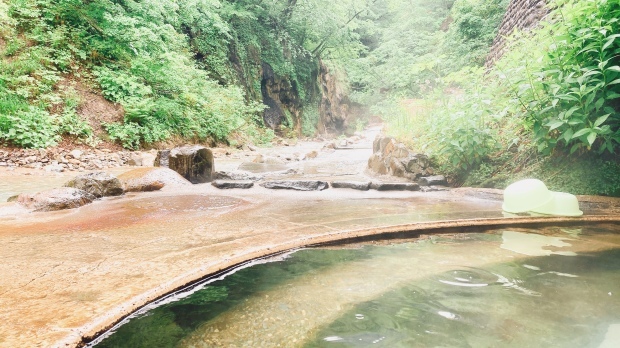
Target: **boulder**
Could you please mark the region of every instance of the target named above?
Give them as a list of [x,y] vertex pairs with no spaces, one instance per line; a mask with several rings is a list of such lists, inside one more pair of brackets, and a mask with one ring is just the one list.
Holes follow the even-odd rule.
[[422,186],[445,186],[448,184],[446,178],[442,175],[434,175],[436,176],[423,177],[419,179],[418,183]]
[[370,186],[370,188],[379,191],[416,191],[420,190],[419,184],[415,183],[383,183],[373,182]]
[[373,143],[373,152],[368,161],[368,167],[371,171],[380,175],[390,175],[405,178],[416,182],[420,177],[432,175],[434,172],[430,165],[430,160],[426,155],[411,152],[404,144],[396,142],[394,138],[386,136],[377,136]]
[[214,179],[214,159],[212,151],[203,146],[198,145],[181,147],[170,150],[163,150],[159,152],[155,160],[155,166],[167,167],[175,171],[194,184],[209,182]]
[[22,194],[17,197],[17,202],[35,211],[52,211],[76,208],[90,203],[96,199],[94,195],[82,190],[70,187],[63,187],[44,191],[33,194]]
[[255,182],[249,181],[231,181],[219,180],[215,180],[210,184],[213,186],[219,189],[232,189],[236,188],[243,189],[248,189],[253,187],[254,183]]
[[98,198],[109,196],[117,196],[123,194],[123,188],[119,179],[112,175],[104,172],[93,172],[75,177],[75,178],[64,184],[65,187],[71,187],[86,191]]
[[331,182],[331,187],[334,188],[345,188],[359,190],[366,191],[370,189],[371,182],[363,181],[335,181]]
[[385,165],[383,158],[377,153],[373,153],[370,157],[368,161],[368,166],[370,170],[378,174],[383,175],[388,173],[387,168]]
[[288,189],[302,191],[319,191],[327,189],[329,185],[326,181],[306,180],[283,180],[281,181],[269,181],[261,183],[260,186],[270,189]]
[[189,181],[176,172],[168,168],[154,167],[150,168],[144,167],[146,168],[137,168],[124,173],[118,176],[118,178],[121,182],[125,192],[142,192],[159,190],[164,187],[171,187],[188,186],[192,184]]

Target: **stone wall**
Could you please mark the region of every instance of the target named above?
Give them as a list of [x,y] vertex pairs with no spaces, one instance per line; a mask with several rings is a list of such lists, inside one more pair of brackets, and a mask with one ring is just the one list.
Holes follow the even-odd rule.
[[506,42],[505,38],[511,34],[516,30],[530,30],[536,27],[540,22],[549,12],[546,6],[547,0],[511,0],[501,24],[497,35],[493,43],[485,65],[490,66],[504,54],[506,47]]

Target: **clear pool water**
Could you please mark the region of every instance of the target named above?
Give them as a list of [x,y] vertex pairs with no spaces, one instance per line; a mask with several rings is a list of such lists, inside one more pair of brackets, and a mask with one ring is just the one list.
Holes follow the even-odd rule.
[[591,227],[530,230],[512,229],[448,236],[433,236],[410,242],[369,244],[337,248],[301,250],[268,263],[254,265],[165,301],[145,312],[137,314],[110,334],[95,342],[97,347],[601,347],[620,347],[620,227],[614,224]]

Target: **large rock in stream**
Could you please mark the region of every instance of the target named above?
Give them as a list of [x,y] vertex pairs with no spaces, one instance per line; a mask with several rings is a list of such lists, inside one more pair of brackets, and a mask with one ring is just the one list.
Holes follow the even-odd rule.
[[176,172],[168,168],[161,168],[154,167],[148,168],[137,168],[124,173],[118,176],[118,178],[121,182],[125,192],[142,192],[159,190],[166,186],[170,187],[179,186],[188,186],[192,184],[189,181]]
[[20,194],[17,198],[17,202],[35,211],[52,211],[76,208],[90,203],[96,199],[95,196],[83,190],[70,187],[63,187],[44,191],[33,194]]
[[159,152],[155,160],[155,166],[170,168],[194,184],[209,182],[213,180],[214,176],[214,159],[212,151],[203,146],[198,145],[175,148],[171,150],[163,150]]
[[64,184],[65,187],[71,187],[86,191],[98,198],[109,196],[117,196],[123,194],[123,188],[119,179],[112,175],[104,172],[93,172],[75,177],[75,178]]

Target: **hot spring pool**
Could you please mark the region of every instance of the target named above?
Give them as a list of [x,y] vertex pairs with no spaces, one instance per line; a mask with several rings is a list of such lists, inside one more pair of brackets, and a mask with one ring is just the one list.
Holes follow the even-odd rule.
[[137,313],[91,344],[102,347],[444,347],[620,347],[620,225],[598,225],[578,228],[508,229],[466,234],[429,236],[414,241],[384,242],[334,248],[304,249],[239,269],[219,279],[212,279],[182,293],[162,300]]

